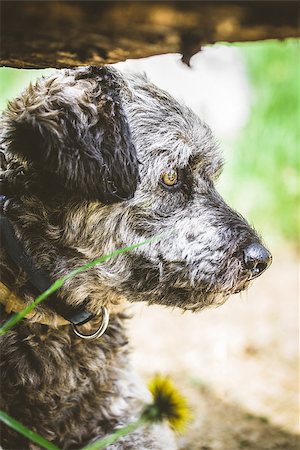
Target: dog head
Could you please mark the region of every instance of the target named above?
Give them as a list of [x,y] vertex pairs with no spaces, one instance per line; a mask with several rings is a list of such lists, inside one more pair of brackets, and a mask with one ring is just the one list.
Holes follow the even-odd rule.
[[[189,109],[139,75],[123,74],[115,69],[108,67],[59,71],[29,88],[25,94],[10,105],[5,117],[4,141],[10,153],[33,165],[40,184],[55,178],[59,187],[56,195],[63,211],[63,229],[61,239],[65,247],[74,249],[85,258],[92,259],[120,247],[131,245],[156,235],[162,235],[159,240],[112,259],[97,268],[93,279],[87,275],[80,283],[87,284],[86,292],[92,291],[98,293],[90,302],[91,308],[96,311],[99,304],[99,292],[105,292],[107,297],[115,298],[124,294],[129,301],[145,301],[178,307],[195,311],[212,304],[220,304],[231,294],[246,288],[250,280],[261,274],[270,264],[271,256],[261,243],[256,233],[242,217],[230,208],[216,191],[214,184],[222,169],[222,160],[210,128]],[[74,302],[80,302],[80,296],[73,293]],[[101,287],[100,291],[95,288],[97,282]],[[68,195],[61,196],[62,189]]]
[[245,289],[251,280],[264,272],[271,262],[271,255],[263,246],[255,231],[242,216],[231,209],[217,192],[214,184],[222,170],[223,162],[213,135],[208,125],[202,121],[187,107],[177,102],[169,95],[150,83],[144,78],[133,76],[128,79],[132,95],[124,104],[140,163],[140,182],[132,203],[132,211],[127,221],[134,235],[143,237],[163,232],[167,235],[157,244],[139,249],[139,255],[129,254],[125,256],[133,270],[126,287],[134,286],[133,298],[139,299],[138,290],[152,302],[179,306],[184,309],[198,310],[208,305],[222,303],[229,295]]

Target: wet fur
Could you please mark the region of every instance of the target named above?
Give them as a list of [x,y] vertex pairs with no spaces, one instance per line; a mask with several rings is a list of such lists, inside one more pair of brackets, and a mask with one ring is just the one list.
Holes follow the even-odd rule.
[[[59,292],[59,297],[71,304],[87,303],[87,309],[99,315],[103,304],[111,311],[110,325],[106,333],[99,341],[85,342],[76,337],[68,325],[56,329],[25,320],[2,338],[2,409],[62,448],[78,448],[135,418],[148,395],[129,370],[126,332],[126,317],[122,311],[126,300],[161,304],[194,311],[224,302],[229,295],[247,287],[250,275],[243,265],[243,248],[260,239],[244,219],[229,207],[215,190],[214,183],[222,168],[222,162],[210,128],[189,109],[153,85],[144,76],[124,74],[111,67],[59,71],[29,87],[19,98],[11,102],[3,117],[1,193],[7,196],[5,212],[33,260],[54,280],[90,260],[119,248],[143,241],[150,236],[162,234],[161,239],[110,260],[66,282]],[[140,430],[108,448],[112,450],[131,449],[175,449],[171,434],[159,427],[153,427],[148,430]],[[1,280],[29,303],[34,297],[25,274],[11,262],[3,247],[1,253]],[[5,449],[38,447],[5,426],[2,432],[2,444]],[[178,169],[180,182],[176,189],[167,189],[160,181],[161,174],[170,167]],[[36,311],[36,321],[42,314],[55,315],[41,304]]]

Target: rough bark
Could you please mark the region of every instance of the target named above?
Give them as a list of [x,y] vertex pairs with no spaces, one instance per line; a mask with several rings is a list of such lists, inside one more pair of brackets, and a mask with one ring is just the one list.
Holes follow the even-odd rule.
[[239,1],[235,2],[221,1],[204,2],[200,1],[52,1],[2,1],[1,52],[1,65],[24,68],[66,67],[89,64],[98,65],[106,63],[112,63],[130,58],[139,58],[162,53],[179,52],[183,54],[184,61],[188,62],[190,57],[201,49],[202,45],[223,41],[231,42],[260,40],[264,39],[294,37],[298,35],[298,1]]

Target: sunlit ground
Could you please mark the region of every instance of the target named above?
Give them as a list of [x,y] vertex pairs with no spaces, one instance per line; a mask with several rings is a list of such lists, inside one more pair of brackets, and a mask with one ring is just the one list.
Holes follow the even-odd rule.
[[[143,305],[133,307],[134,317],[129,325],[133,354],[133,364],[143,378],[147,379],[155,372],[170,373],[190,401],[194,414],[194,421],[180,441],[182,448],[187,450],[288,449],[299,449],[298,360],[298,327],[299,209],[299,44],[293,40],[285,42],[268,42],[207,48],[192,59],[192,69],[183,66],[177,55],[168,55],[121,64],[121,67],[145,71],[151,80],[187,103],[212,126],[219,140],[227,163],[218,186],[229,204],[244,214],[262,235],[274,258],[271,268],[243,294],[233,296],[222,308],[202,312],[198,315]],[[1,69],[0,79],[3,90],[3,108],[7,99],[12,98],[39,72]]]
[[298,392],[298,304],[297,294],[298,286],[297,274],[298,260],[294,253],[276,253],[273,265],[265,275],[254,283],[245,294],[232,296],[222,308],[206,310],[200,314],[182,313],[161,308],[138,305],[134,307],[134,317],[130,325],[131,342],[134,348],[133,365],[146,380],[156,371],[171,374],[188,398],[194,413],[194,421],[182,442],[185,449],[223,449],[233,450],[242,448],[257,449],[299,449],[299,442],[297,436],[299,415]]

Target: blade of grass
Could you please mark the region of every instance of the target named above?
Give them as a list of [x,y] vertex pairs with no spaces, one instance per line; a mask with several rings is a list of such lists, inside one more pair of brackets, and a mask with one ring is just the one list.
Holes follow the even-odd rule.
[[71,271],[71,272],[55,281],[48,289],[41,294],[30,304],[21,311],[17,313],[8,320],[4,324],[0,329],[0,337],[8,331],[29,313],[40,303],[44,300],[49,296],[55,292],[63,285],[65,281],[76,276],[78,274],[85,271],[98,264],[102,263],[111,258],[118,255],[132,250],[139,247],[155,241],[159,239],[163,235],[158,235],[140,243],[135,244],[124,248],[119,249],[107,255],[105,255],[89,262]]
[[0,410],[0,420],[10,427],[12,428],[27,438],[41,446],[43,448],[49,450],[59,450],[59,448],[36,433],[30,430],[18,421],[15,419],[11,417],[3,411]]
[[136,421],[131,423],[124,427],[117,430],[110,435],[96,441],[88,445],[81,449],[82,450],[98,450],[105,449],[108,445],[112,444],[119,439],[124,436],[125,436],[134,431],[138,428],[146,424],[146,423],[145,419],[141,417],[141,418]]

